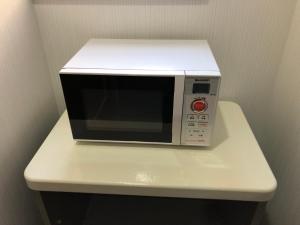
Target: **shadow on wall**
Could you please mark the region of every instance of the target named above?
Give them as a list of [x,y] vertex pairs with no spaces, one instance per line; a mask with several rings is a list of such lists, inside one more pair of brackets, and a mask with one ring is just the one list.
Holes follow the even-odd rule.
[[134,5],[199,5],[208,4],[209,0],[76,0],[78,1],[70,0],[33,0],[34,5],[35,4],[39,4],[60,5],[129,5],[127,4]]
[[270,221],[268,213],[266,211],[266,214],[265,214],[262,222],[261,225],[272,225]]

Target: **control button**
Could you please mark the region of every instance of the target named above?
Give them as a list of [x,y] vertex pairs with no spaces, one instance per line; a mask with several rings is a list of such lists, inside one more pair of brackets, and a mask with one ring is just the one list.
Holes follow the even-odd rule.
[[203,134],[200,136],[204,136],[205,135],[206,136],[207,135],[209,130],[207,128],[203,128],[199,130],[201,131],[198,133]]
[[198,117],[196,116],[198,115],[190,114],[187,116],[187,120],[190,121],[196,121]]
[[190,127],[196,127],[196,123],[192,122],[188,122],[187,126]]
[[206,139],[208,134],[208,130],[204,128],[205,129],[201,128],[203,129],[195,128],[189,128],[191,129],[187,129],[185,135],[185,140],[188,141],[197,141],[204,140]]
[[207,108],[207,104],[204,100],[200,99],[196,99],[198,100],[194,100],[191,105],[192,110],[195,112],[204,112]]
[[187,139],[191,139],[195,138],[195,137],[193,132],[194,131],[189,129],[187,133],[185,135]]
[[198,115],[197,119],[198,119],[199,122],[208,122],[208,114],[200,114],[202,115]]
[[206,123],[198,122],[198,128],[208,128],[208,124]]

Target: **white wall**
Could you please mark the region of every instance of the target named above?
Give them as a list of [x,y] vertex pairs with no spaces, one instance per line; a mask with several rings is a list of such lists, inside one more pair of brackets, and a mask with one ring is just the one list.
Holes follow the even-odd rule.
[[208,39],[215,54],[223,74],[221,98],[234,100],[241,104],[248,117],[257,137],[261,140],[262,128],[265,118],[266,105],[269,100],[273,80],[277,70],[295,2],[295,0],[251,0],[247,1],[235,0],[34,0],[35,10],[38,20],[44,47],[50,69],[58,106],[60,113],[65,108],[58,76],[58,71],[77,50],[91,37],[98,38],[168,38],[191,39]]
[[49,72],[47,68],[36,21],[34,15],[33,8],[29,0],[1,0],[0,3],[0,225],[36,225],[41,224],[40,218],[33,201],[32,194],[26,186],[23,174],[24,169],[53,124],[58,115],[54,97],[49,76]]
[[278,181],[278,189],[274,198],[268,208],[268,217],[263,225],[300,225],[300,0],[298,0],[291,27],[277,78],[276,78],[270,110],[268,111],[269,119],[267,120],[268,126],[266,131],[264,147],[268,159],[275,174]]

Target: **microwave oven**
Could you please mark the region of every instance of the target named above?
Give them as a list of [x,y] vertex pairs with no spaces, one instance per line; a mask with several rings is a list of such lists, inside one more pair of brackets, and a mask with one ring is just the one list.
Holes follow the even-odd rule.
[[90,39],[62,69],[59,73],[72,133],[74,139],[80,141],[122,142],[131,143],[164,144],[202,146],[210,145],[215,118],[221,75],[218,67],[207,41],[201,40],[153,40],[131,39]]

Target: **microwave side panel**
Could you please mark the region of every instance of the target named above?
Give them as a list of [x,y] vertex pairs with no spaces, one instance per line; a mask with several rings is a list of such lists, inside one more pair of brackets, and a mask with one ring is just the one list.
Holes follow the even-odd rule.
[[[216,112],[221,76],[217,76],[213,77],[209,76],[208,77],[202,76],[187,76],[185,80],[184,102],[183,107],[182,122],[181,145],[204,146],[210,146],[212,138]],[[205,108],[201,111],[201,106]],[[197,111],[197,107],[199,107],[199,111]]]

